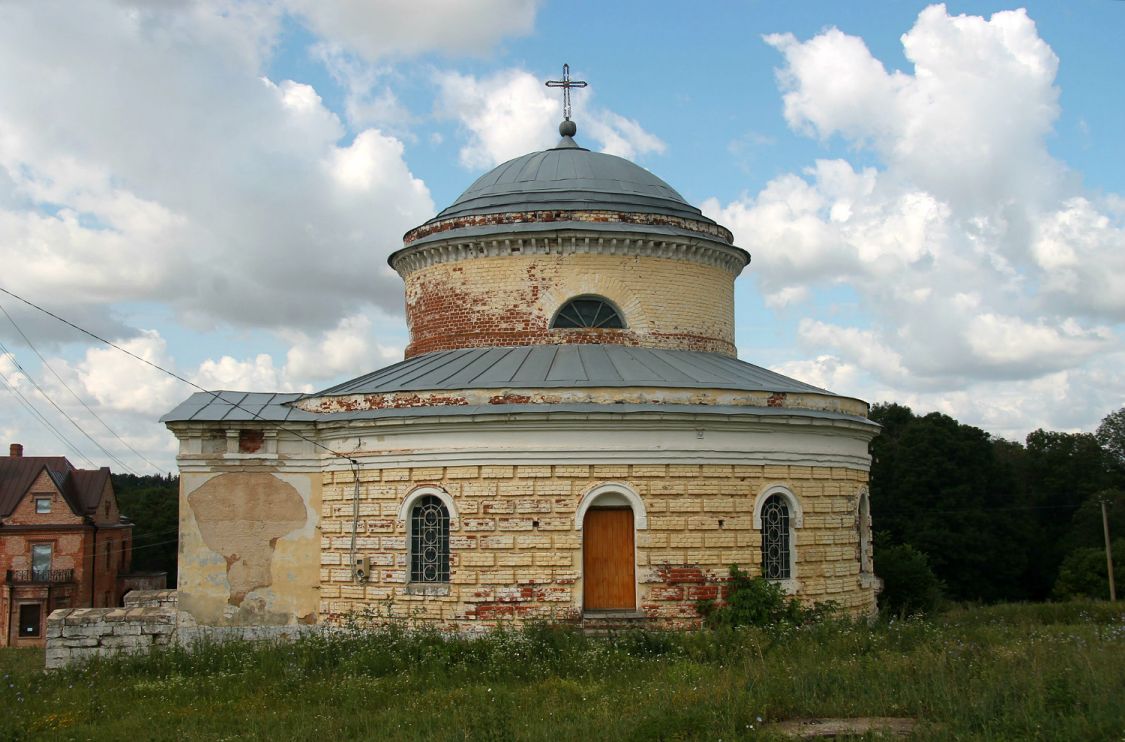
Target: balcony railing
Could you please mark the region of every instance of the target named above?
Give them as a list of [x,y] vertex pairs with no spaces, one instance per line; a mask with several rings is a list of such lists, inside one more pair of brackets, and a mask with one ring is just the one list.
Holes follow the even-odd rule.
[[8,584],[23,583],[68,583],[74,581],[74,569],[42,570],[27,569],[23,570],[7,570],[7,580]]

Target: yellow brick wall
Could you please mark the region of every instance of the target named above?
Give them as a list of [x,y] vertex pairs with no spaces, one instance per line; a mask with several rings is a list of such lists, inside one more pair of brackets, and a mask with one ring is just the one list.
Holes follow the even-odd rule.
[[[597,484],[613,481],[627,484],[644,499],[649,528],[637,531],[638,609],[668,625],[686,625],[696,621],[695,600],[714,595],[730,564],[738,563],[755,575],[759,573],[761,540],[753,525],[754,498],[767,484],[785,484],[799,499],[804,515],[803,527],[796,530],[796,576],[805,602],[835,601],[852,615],[867,615],[874,611],[875,597],[869,580],[861,582],[856,521],[859,493],[868,479],[865,470],[775,466],[563,465],[555,466],[472,466],[362,471],[360,479],[360,525],[356,551],[371,558],[373,575],[367,583],[354,584],[350,569],[353,481],[350,471],[325,474],[321,526],[321,621],[334,621],[366,610],[376,617],[474,624],[531,618],[575,619],[581,610],[581,531],[575,529],[575,514],[583,494]],[[397,519],[401,503],[412,490],[421,485],[442,487],[454,500],[460,516],[451,523],[451,577],[448,595],[412,595],[407,591],[407,524]]]
[[[734,353],[733,275],[724,269],[688,261],[648,257],[575,253],[565,254],[484,257],[432,265],[412,273],[406,277],[406,302],[412,342],[407,356],[454,347],[579,342],[582,332],[594,332],[586,341],[615,342],[632,345]],[[626,330],[577,331],[549,331],[550,319],[567,300],[587,293],[606,297],[622,309]]]

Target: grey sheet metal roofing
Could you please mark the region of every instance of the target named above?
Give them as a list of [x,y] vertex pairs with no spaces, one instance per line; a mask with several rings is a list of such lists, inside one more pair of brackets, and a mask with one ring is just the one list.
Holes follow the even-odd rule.
[[689,204],[675,189],[653,174],[626,159],[577,147],[568,136],[556,148],[527,154],[504,163],[480,177],[450,205],[427,223],[459,216],[545,210],[599,210],[666,214],[713,224],[699,209]]
[[244,421],[299,422],[378,417],[512,413],[529,414],[555,412],[679,412],[703,414],[780,414],[862,420],[851,415],[798,409],[665,404],[659,405],[629,404],[515,405],[464,406],[371,410],[331,413],[311,413],[290,405],[300,398],[403,392],[506,388],[648,387],[806,393],[840,396],[827,391],[725,355],[690,351],[640,348],[615,345],[545,345],[533,346],[475,348],[433,352],[412,358],[311,395],[236,392],[196,393],[160,419],[164,422],[203,421]]
[[197,392],[159,419],[163,422],[190,421],[248,421],[253,420],[274,422],[311,421],[319,419],[318,415],[289,406],[290,403],[306,395],[298,393],[256,393],[237,391],[217,391],[213,392]]
[[329,388],[312,396],[316,397],[408,391],[437,391],[510,387],[527,388],[642,387],[726,389],[748,391],[832,393],[734,358],[714,353],[594,344],[564,344],[511,347],[482,347],[427,353]]
[[[721,405],[659,405],[632,403],[608,405],[592,403],[578,403],[550,405],[506,404],[397,408],[326,413],[309,413],[287,405],[299,394],[265,394],[275,399],[259,411],[259,419],[265,421],[306,422],[425,417],[471,417],[519,415],[523,417],[565,414],[576,415],[605,414],[630,416],[674,413],[695,416],[715,416],[796,417],[843,421],[878,428],[877,423],[862,417],[840,412],[786,408]],[[161,418],[161,422],[218,422],[247,419],[231,417],[231,412],[239,407],[237,400],[251,395],[246,392],[221,391],[217,392],[196,392],[183,403]],[[223,397],[227,401],[216,401],[216,395]]]

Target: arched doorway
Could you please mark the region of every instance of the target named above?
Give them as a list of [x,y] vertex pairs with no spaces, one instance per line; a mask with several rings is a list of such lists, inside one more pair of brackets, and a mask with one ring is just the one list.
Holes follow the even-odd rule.
[[607,610],[634,610],[636,606],[636,591],[633,511],[628,505],[608,506],[593,505],[586,512],[583,524],[583,574],[584,610],[590,611]]
[[582,496],[575,514],[575,527],[582,532],[582,559],[583,611],[635,611],[638,605],[635,548],[635,532],[647,529],[647,511],[643,500],[628,484],[621,482],[605,482],[592,487]]

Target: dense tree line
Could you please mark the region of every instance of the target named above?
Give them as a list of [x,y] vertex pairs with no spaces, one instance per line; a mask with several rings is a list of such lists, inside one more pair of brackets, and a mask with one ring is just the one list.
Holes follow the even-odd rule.
[[133,570],[138,571],[167,571],[169,587],[175,587],[177,577],[179,476],[152,475],[112,474],[112,480],[121,513],[133,522]]
[[[884,428],[872,444],[871,507],[876,533],[876,569],[888,583],[883,603],[909,607],[922,598],[896,595],[898,588],[921,589],[927,566],[940,583],[939,588],[950,599],[981,601],[1042,600],[1083,594],[1108,598],[1100,500],[1110,502],[1111,530],[1117,540],[1125,535],[1125,407],[1106,417],[1096,434],[1035,430],[1022,443],[992,438],[988,433],[939,413],[917,416],[907,407],[892,403],[875,405],[870,416]],[[1114,554],[1119,573],[1125,553]]]

